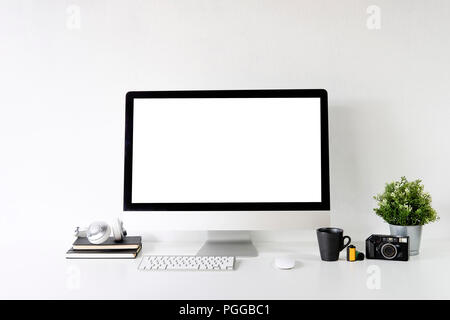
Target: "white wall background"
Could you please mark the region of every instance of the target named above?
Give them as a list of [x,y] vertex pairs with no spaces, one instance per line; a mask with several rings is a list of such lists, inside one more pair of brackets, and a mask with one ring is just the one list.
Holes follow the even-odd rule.
[[[426,1],[422,0],[305,0],[291,1],[263,0],[217,1],[181,0],[176,1],[2,0],[0,4],[0,137],[1,141],[0,174],[0,223],[4,238],[34,231],[30,236],[40,236],[56,239],[71,232],[73,227],[100,218],[111,218],[122,212],[124,116],[124,96],[128,90],[282,88],[325,88],[329,91],[332,222],[354,237],[363,239],[372,232],[387,232],[387,226],[371,212],[374,205],[372,196],[383,189],[384,183],[405,175],[411,179],[422,178],[442,221],[426,226],[424,238],[448,237],[450,210],[450,142],[450,46],[448,34],[450,27],[450,2],[443,0]],[[372,31],[366,27],[368,5],[377,5],[381,10],[381,29]],[[74,19],[74,8],[80,8],[79,30]],[[3,246],[15,241],[2,239]]]

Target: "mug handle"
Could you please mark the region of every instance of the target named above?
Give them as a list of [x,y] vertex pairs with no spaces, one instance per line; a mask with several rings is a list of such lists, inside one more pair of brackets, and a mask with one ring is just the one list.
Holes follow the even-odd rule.
[[342,247],[341,251],[347,247],[350,243],[351,242],[351,238],[349,236],[345,236],[343,237],[343,241],[344,243],[345,239],[348,239],[348,242]]

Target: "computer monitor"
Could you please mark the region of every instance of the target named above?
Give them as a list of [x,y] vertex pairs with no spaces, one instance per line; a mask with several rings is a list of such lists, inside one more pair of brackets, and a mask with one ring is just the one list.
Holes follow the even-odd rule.
[[[177,212],[186,215],[202,212],[221,212],[223,219],[242,212],[242,220],[248,222],[246,214],[253,213],[256,220],[258,214],[270,212],[272,216],[285,212],[327,212],[330,208],[327,94],[324,89],[308,90],[234,90],[212,91],[153,91],[127,92],[126,99],[124,205],[124,211]],[[256,251],[247,237],[242,239],[240,234],[227,243],[220,241],[228,239],[222,234],[210,234],[211,238],[199,253],[206,254],[256,255]]]

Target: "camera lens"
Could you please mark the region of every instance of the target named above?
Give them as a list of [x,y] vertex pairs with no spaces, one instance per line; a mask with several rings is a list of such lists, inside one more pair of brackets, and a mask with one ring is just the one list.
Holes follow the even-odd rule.
[[381,248],[381,252],[382,256],[386,259],[394,259],[397,254],[397,248],[393,245],[389,243],[385,243]]

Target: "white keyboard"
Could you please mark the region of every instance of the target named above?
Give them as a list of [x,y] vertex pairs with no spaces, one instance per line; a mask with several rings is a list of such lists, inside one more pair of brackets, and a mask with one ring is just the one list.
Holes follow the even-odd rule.
[[214,271],[223,271],[234,270],[234,266],[235,258],[230,256],[160,256],[144,255],[139,265],[138,269],[148,271],[173,270],[185,270]]

